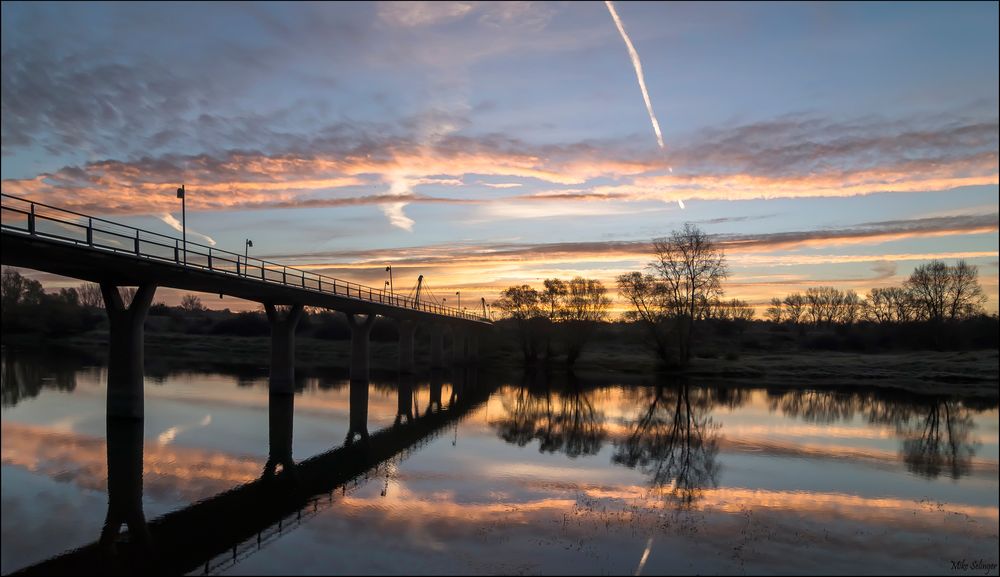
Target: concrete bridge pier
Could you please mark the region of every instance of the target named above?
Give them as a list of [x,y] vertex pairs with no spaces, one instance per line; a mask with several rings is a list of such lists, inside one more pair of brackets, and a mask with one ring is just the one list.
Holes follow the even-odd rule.
[[368,396],[369,382],[366,380],[359,380],[351,379],[350,383],[349,398],[349,429],[345,440],[345,444],[352,444],[358,440],[366,442],[369,438],[369,434],[367,426],[368,406],[369,401]]
[[410,374],[400,374],[397,401],[397,413],[394,420],[395,425],[401,424],[404,420],[408,424],[412,422],[414,418],[413,409],[413,391],[415,383],[415,377]]
[[[350,378],[352,382],[356,380],[368,382],[370,370],[369,336],[376,317],[374,314],[362,315],[348,313],[346,317],[351,330],[351,353]],[[360,320],[362,316],[365,320]]]
[[431,326],[431,369],[445,367],[444,354],[444,329],[440,323],[436,323]]
[[265,309],[271,328],[271,359],[269,385],[270,392],[275,393],[294,394],[294,371],[295,331],[303,312],[303,305],[299,304],[292,305],[284,315],[276,306],[270,303],[264,303]]
[[417,327],[417,323],[412,320],[402,320],[398,322],[399,342],[399,370],[400,374],[411,374],[415,373],[414,346],[415,334]]
[[430,377],[429,402],[424,414],[430,414],[440,411],[442,407],[442,398],[443,384],[445,375],[445,371],[440,369],[436,370],[432,369]]
[[142,502],[143,488],[143,419],[108,418],[107,423],[108,509],[105,521],[101,531],[99,542],[101,549],[111,556],[117,554],[117,543],[122,523],[127,526],[131,542],[147,549],[152,541],[144,515]]
[[109,346],[106,414],[108,418],[117,418],[142,419],[144,415],[143,383],[144,379],[144,322],[156,289],[156,284],[144,284],[139,287],[128,308],[123,302],[117,286],[110,283],[101,283],[101,289],[109,321],[110,331]]
[[292,454],[293,438],[294,394],[272,391],[269,395],[269,455],[263,471],[262,478],[273,478],[279,474],[292,474],[295,470],[295,465]]

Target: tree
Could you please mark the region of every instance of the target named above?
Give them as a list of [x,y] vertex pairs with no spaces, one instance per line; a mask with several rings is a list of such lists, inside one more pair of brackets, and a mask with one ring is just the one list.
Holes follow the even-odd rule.
[[908,322],[912,320],[914,311],[912,295],[906,289],[899,287],[888,287],[886,288],[874,288],[869,291],[863,309],[863,317],[870,322],[883,324]]
[[526,362],[534,361],[538,357],[537,328],[534,319],[541,315],[540,296],[537,290],[528,285],[509,287],[501,292],[500,298],[494,303],[494,307],[499,310],[504,317],[515,321],[520,338],[523,357]]
[[681,364],[687,364],[691,359],[696,319],[701,318],[705,305],[723,294],[721,283],[728,275],[723,251],[701,229],[687,222],[683,229],[672,231],[670,236],[654,240],[655,260],[650,264],[664,284],[666,304],[671,317],[675,319],[678,327],[677,336],[678,351]]
[[783,303],[781,299],[777,297],[773,297],[770,302],[770,304],[765,313],[765,317],[767,320],[776,324],[780,324],[785,318],[783,307]]
[[566,287],[567,293],[559,317],[563,320],[565,339],[567,347],[567,364],[573,365],[581,353],[584,346],[592,335],[598,323],[606,319],[611,300],[606,296],[607,290],[600,281],[593,279],[585,279],[581,277],[576,277],[567,283],[563,283]]
[[803,318],[806,305],[806,299],[801,293],[794,293],[785,297],[783,301],[784,309],[784,317],[785,321],[795,325],[799,324]]
[[659,358],[665,362],[669,360],[669,352],[668,339],[670,332],[667,322],[666,286],[653,275],[637,272],[618,275],[617,282],[619,295],[625,298],[632,308],[624,314],[625,320],[636,321],[646,330],[650,338],[646,342],[652,347]]
[[26,278],[13,268],[4,268],[0,277],[0,302],[5,310],[9,310],[8,307],[15,307],[19,305],[36,305],[42,302],[44,295],[44,289],[39,281]]
[[550,320],[555,321],[559,313],[563,306],[563,300],[567,295],[569,290],[567,284],[563,281],[559,279],[546,279],[543,281],[544,289],[539,295],[539,302],[545,308],[544,312]]
[[104,304],[102,293],[99,285],[95,283],[87,283],[80,285],[77,289],[81,306],[92,308],[103,308]]
[[937,322],[958,320],[973,316],[981,311],[986,298],[977,279],[978,274],[977,267],[968,265],[964,260],[960,261],[953,267],[947,266],[944,262],[936,260],[916,268],[906,283],[906,287],[912,294],[918,318]]
[[196,295],[186,294],[182,299],[180,306],[184,311],[191,313],[206,310],[206,307],[201,302],[200,298]]

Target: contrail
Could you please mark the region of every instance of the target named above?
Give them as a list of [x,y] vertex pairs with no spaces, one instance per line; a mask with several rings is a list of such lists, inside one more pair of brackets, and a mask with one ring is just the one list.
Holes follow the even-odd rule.
[[[183,231],[182,223],[169,213],[164,213],[161,215],[157,215],[157,217],[170,227],[179,232]],[[215,240],[208,236],[190,229],[188,229],[187,233],[204,239],[210,246],[214,246],[217,244]]]
[[641,63],[638,54],[625,30],[621,21],[611,1],[606,0],[605,3],[628,49],[637,77],[639,84],[652,125],[660,148],[664,149],[664,143],[659,125],[654,113],[645,83]]

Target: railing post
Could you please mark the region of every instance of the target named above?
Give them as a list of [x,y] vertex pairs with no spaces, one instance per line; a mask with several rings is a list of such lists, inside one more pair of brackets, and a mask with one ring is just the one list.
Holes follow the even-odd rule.
[[136,255],[140,255],[139,236],[139,232],[140,231],[136,230],[136,235],[134,241],[134,251]]
[[213,249],[209,248],[208,257],[208,266],[209,270],[212,270],[213,266],[212,259],[212,250]]
[[29,234],[35,235],[35,205],[32,203],[30,206],[30,212],[28,216],[28,228]]
[[302,274],[302,288],[306,288],[305,275],[305,271],[303,271]]
[[283,278],[282,282],[284,284],[282,285],[287,284],[287,268],[285,267],[283,267]]
[[241,276],[240,265],[240,260],[238,255],[237,254],[236,267],[236,272],[237,276]]
[[93,235],[92,218],[88,218],[87,237],[87,244],[93,246]]
[[175,247],[174,251],[175,263],[180,263],[180,258],[179,241],[175,239]]

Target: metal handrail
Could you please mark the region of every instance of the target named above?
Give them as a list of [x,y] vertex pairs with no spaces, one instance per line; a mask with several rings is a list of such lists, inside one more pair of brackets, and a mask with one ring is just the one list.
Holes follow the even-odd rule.
[[[452,307],[420,302],[410,297],[261,259],[215,248],[210,246],[84,214],[0,192],[3,200],[26,204],[24,208],[11,207],[9,202],[0,205],[0,212],[7,211],[24,216],[27,225],[23,228],[0,221],[0,227],[45,238],[103,250],[127,253],[143,258],[172,262],[176,265],[288,286],[370,302],[476,321],[489,322],[486,317],[465,312]],[[39,231],[38,220],[54,222],[62,228],[73,227],[85,230],[85,239]],[[95,240],[95,234],[110,235],[113,245]],[[149,252],[151,247],[166,249],[166,255]],[[97,225],[109,225],[119,230],[112,230]],[[62,215],[73,215],[73,219],[62,218]],[[47,214],[52,210],[56,215]]]

